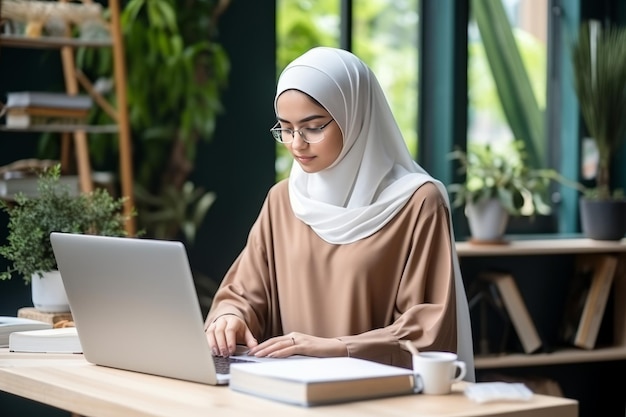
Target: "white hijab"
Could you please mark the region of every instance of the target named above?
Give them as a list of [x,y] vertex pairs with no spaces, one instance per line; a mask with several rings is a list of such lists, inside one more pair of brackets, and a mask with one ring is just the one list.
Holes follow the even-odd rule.
[[[290,200],[295,216],[311,227],[321,238],[332,244],[347,244],[370,236],[387,224],[404,206],[418,188],[426,182],[432,182],[438,187],[449,207],[448,195],[444,185],[432,177],[413,160],[389,106],[383,91],[374,74],[365,63],[348,51],[326,47],[315,47],[286,66],[278,81],[275,103],[282,92],[291,89],[302,91],[318,101],[331,115],[343,133],[343,148],[336,161],[323,171],[311,174],[307,173],[294,160],[289,179]],[[468,345],[469,313],[464,290],[457,297],[457,313],[458,329],[463,332],[458,338],[459,348],[465,350]],[[457,289],[464,288],[454,245],[452,245]],[[469,330],[469,352],[458,353],[467,362],[472,357],[471,330]],[[473,376],[473,358],[467,372]],[[451,230],[452,243],[454,238]]]

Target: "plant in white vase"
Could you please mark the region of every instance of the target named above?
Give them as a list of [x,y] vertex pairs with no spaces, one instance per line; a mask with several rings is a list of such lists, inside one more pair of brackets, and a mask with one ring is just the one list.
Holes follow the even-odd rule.
[[502,240],[510,216],[533,216],[550,214],[552,208],[548,201],[549,186],[551,181],[557,181],[569,186],[582,190],[582,186],[564,178],[553,169],[533,169],[528,166],[523,141],[509,141],[495,144],[476,142],[469,142],[467,151],[457,149],[450,154],[450,158],[459,162],[459,172],[465,175],[465,182],[448,185],[453,208],[464,207],[473,240],[494,242]]
[[[5,272],[0,273],[0,280],[10,279],[13,274],[19,274],[27,284],[31,283],[34,306],[41,311],[50,312],[67,312],[69,308],[50,241],[49,234],[54,231],[72,233],[123,236],[127,234],[124,227],[127,217],[122,213],[123,198],[114,198],[104,189],[99,188],[90,193],[77,194],[60,182],[60,164],[40,172],[38,182],[38,192],[36,196],[17,195],[14,202],[0,201],[0,208],[9,215],[7,242],[0,249],[0,254],[10,262]],[[48,300],[55,292],[60,299]],[[61,287],[51,288],[56,280]]]

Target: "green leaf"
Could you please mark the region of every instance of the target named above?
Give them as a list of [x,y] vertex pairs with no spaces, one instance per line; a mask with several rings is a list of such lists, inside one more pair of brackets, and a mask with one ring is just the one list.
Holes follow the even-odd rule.
[[501,0],[480,0],[472,3],[474,16],[480,31],[487,57],[505,115],[515,138],[524,141],[529,153],[528,160],[533,166],[543,166],[545,157],[543,152],[544,132],[543,114],[538,105],[530,80],[526,71],[509,22]]

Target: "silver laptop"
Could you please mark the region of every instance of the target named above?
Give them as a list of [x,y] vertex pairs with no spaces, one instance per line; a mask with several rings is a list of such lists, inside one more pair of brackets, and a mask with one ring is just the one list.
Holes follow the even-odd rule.
[[[230,374],[218,372],[203,329],[203,319],[184,245],[180,242],[149,239],[122,238],[60,233],[50,235],[53,249],[67,294],[70,307],[86,360],[94,364],[214,385],[228,383]],[[258,360],[248,356],[237,356],[238,360]]]

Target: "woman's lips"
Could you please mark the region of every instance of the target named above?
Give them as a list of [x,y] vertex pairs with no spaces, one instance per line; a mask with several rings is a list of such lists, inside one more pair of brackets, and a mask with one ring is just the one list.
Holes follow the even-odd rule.
[[316,157],[312,156],[298,155],[294,155],[295,158],[301,163],[306,164],[313,160]]

